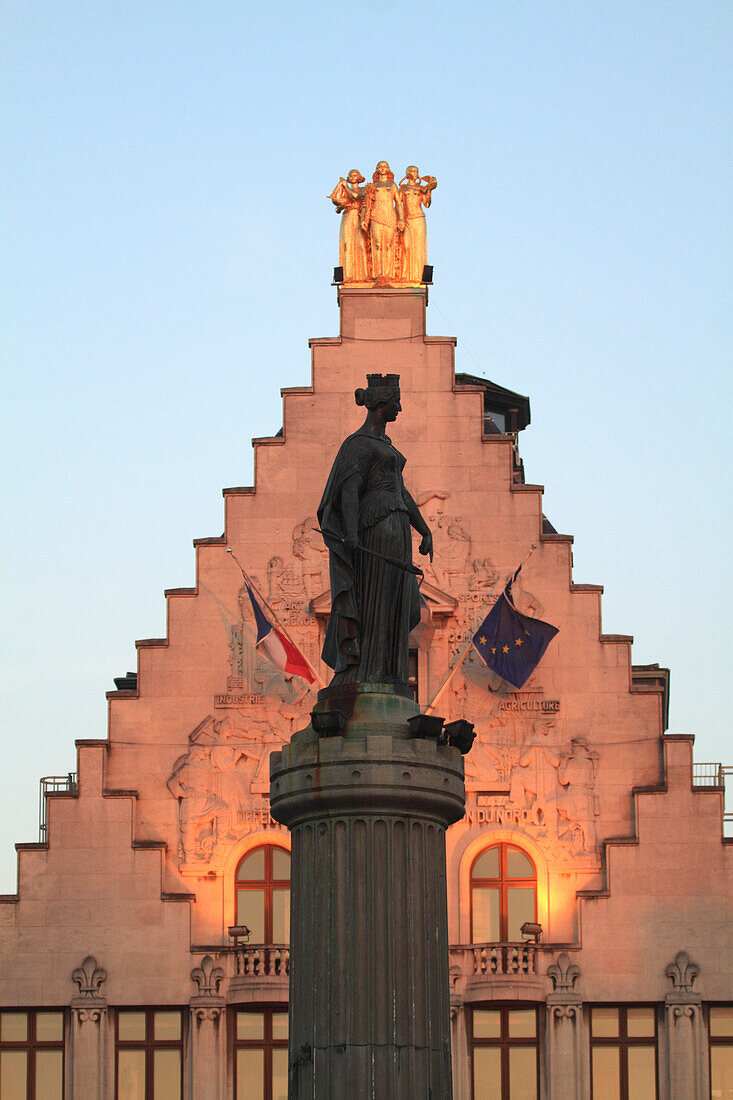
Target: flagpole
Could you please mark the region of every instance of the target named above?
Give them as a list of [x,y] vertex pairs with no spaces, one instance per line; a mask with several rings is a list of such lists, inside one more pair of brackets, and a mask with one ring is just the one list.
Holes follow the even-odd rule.
[[[467,657],[470,651],[474,634],[485,617],[483,612],[486,605],[483,605],[481,611],[472,624],[469,633],[469,638],[460,656],[455,659],[438,690],[426,708],[425,714],[431,714],[451,682],[454,676]],[[515,577],[537,547],[534,542],[511,577]]]
[[431,701],[426,708],[425,714],[432,714],[439,701],[447,689],[454,676],[468,655],[473,641],[469,640],[460,656],[450,668],[448,673],[443,682]]
[[[320,676],[298,644],[293,639],[285,628],[280,622],[279,618],[269,603],[263,596],[246,572],[231,548],[227,546],[227,553],[231,554],[233,559],[237,565],[246,583],[253,591],[258,600],[262,603],[272,616],[278,628],[284,635],[289,642],[298,650],[320,687],[324,688],[325,684]],[[315,690],[312,685],[308,684],[308,689],[315,692]]]

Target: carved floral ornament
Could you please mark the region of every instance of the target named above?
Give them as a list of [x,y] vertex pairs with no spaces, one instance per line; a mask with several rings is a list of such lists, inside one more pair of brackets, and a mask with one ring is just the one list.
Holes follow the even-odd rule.
[[191,978],[197,986],[197,996],[204,998],[213,998],[218,995],[220,985],[224,977],[224,971],[221,967],[215,966],[213,957],[207,954],[202,960],[200,966],[194,968],[191,972]]
[[72,980],[77,984],[79,997],[94,999],[100,997],[100,990],[107,977],[106,970],[97,966],[97,960],[91,955],[86,957],[81,966],[72,972]]
[[668,965],[665,970],[665,974],[672,984],[672,993],[677,994],[688,994],[693,993],[693,984],[699,973],[699,966],[691,961],[686,951],[680,951],[676,956],[674,962]]
[[553,988],[556,993],[574,993],[575,985],[581,973],[578,965],[573,963],[566,952],[562,952],[558,957],[556,962],[548,966],[547,973],[553,983]]

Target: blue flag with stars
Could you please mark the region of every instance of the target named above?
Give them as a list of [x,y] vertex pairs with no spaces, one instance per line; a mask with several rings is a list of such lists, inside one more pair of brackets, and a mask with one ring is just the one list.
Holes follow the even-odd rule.
[[522,687],[539,663],[552,639],[558,632],[558,628],[542,621],[520,613],[513,604],[511,594],[512,586],[520,571],[521,565],[509,581],[498,599],[473,637],[472,644],[479,655],[488,667],[516,688]]

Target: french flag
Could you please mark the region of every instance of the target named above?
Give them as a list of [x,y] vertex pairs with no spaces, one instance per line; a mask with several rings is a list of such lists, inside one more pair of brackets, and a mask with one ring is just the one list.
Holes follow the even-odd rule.
[[279,669],[302,678],[310,683],[314,683],[314,676],[305,658],[291,641],[271,623],[257,601],[250,586],[246,584],[247,589],[254,613],[257,630],[256,649],[263,652]]

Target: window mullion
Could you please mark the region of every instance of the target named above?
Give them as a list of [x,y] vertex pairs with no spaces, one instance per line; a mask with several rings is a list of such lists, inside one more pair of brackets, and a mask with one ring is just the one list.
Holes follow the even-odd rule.
[[508,1034],[508,1008],[504,1007],[500,1008],[501,1075],[502,1079],[501,1084],[502,1096],[502,1100],[510,1100],[510,1068]]

